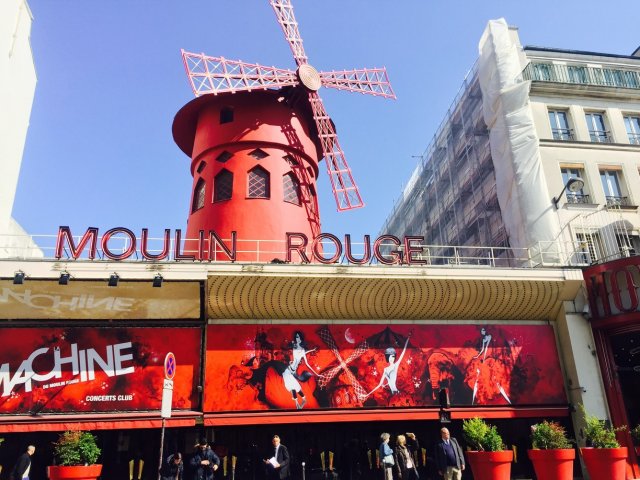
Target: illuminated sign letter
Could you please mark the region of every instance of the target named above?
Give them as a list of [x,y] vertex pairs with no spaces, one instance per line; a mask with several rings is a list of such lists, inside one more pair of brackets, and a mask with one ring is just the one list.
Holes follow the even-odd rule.
[[213,248],[217,245],[222,248],[222,249],[230,260],[234,263],[236,259],[237,247],[237,232],[232,230],[231,235],[231,248],[228,247],[215,231],[211,230],[209,232],[209,260],[215,260],[214,252],[218,250]]
[[[294,249],[299,255],[303,263],[310,263],[309,259],[305,252],[306,247],[308,243],[308,239],[306,235],[302,233],[292,232],[286,232],[286,261],[291,263],[291,253]],[[297,238],[301,240],[301,244],[292,244],[292,239]]]
[[[422,259],[417,259],[413,257],[414,253],[422,254],[424,241],[424,237],[420,236],[405,236],[404,241],[405,255],[404,262],[409,265],[422,265],[426,264],[426,261]],[[413,245],[412,242],[419,242],[419,245]]]
[[165,229],[164,236],[164,240],[163,247],[162,251],[158,254],[150,254],[148,251],[148,229],[143,227],[141,237],[141,254],[144,259],[149,260],[153,260],[157,261],[166,259],[168,257],[170,245],[170,229]]
[[368,263],[371,259],[371,251],[370,236],[365,234],[364,239],[364,253],[362,259],[356,259],[352,254],[352,250],[351,235],[346,233],[345,238],[344,247],[344,251],[345,257],[349,263],[358,265],[362,265]]
[[374,243],[374,255],[377,260],[382,264],[387,265],[400,264],[402,263],[402,259],[399,251],[395,250],[391,250],[388,254],[392,257],[392,261],[388,259],[381,253],[380,248],[384,242],[393,242],[398,248],[402,243],[396,236],[390,235],[383,235],[378,237]]
[[[112,260],[125,260],[135,253],[136,249],[136,238],[134,233],[129,229],[122,227],[116,227],[107,231],[102,237],[101,246],[103,252],[106,257]],[[127,249],[122,251],[120,254],[114,254],[108,247],[108,243],[111,237],[120,233],[124,234],[129,240],[129,245]]]
[[[342,254],[342,245],[339,239],[335,235],[328,233],[323,233],[314,238],[312,246],[312,250],[314,258],[321,263],[325,264],[329,264],[336,263],[339,259]],[[325,239],[329,240],[334,243],[335,247],[335,252],[333,256],[327,259],[323,257],[322,246],[322,241]]]
[[179,260],[190,260],[195,261],[195,255],[187,255],[181,253],[181,229],[176,229],[175,233],[175,237],[174,260],[178,261]]
[[57,238],[55,253],[55,258],[60,259],[63,255],[65,238],[68,243],[72,258],[75,260],[80,256],[88,241],[91,240],[91,244],[88,256],[91,260],[95,259],[97,247],[98,228],[94,227],[89,227],[77,246],[75,245],[71,231],[68,226],[60,226]]

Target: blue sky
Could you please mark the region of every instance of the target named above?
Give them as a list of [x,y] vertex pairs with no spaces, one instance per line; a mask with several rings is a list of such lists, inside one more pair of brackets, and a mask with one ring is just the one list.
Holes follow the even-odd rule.
[[[189,160],[172,141],[171,126],[175,113],[193,97],[181,62],[180,49],[294,69],[294,61],[268,0],[28,0],[34,16],[31,39],[38,81],[13,215],[30,234],[56,234],[59,225],[69,225],[78,235],[91,225],[104,230],[121,225],[139,234],[141,228],[150,227],[152,236],[160,236],[164,228],[186,228],[192,180],[189,171]],[[342,146],[367,206],[363,209],[338,214],[324,170],[318,190],[323,231],[339,235],[376,235],[417,162],[414,156],[423,153],[477,56],[477,44],[488,20],[501,17],[519,27],[522,44],[629,55],[640,43],[637,10],[628,2],[491,0],[487,1],[383,0],[293,0],[309,62],[319,70],[386,66],[397,97],[396,101],[321,88],[324,104],[337,126]]]

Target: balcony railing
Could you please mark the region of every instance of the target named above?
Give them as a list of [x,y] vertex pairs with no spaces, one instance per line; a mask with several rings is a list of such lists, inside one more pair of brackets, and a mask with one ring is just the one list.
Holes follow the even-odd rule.
[[570,193],[566,195],[567,203],[570,204],[587,204],[591,203],[590,200],[590,196],[587,194],[578,194]]
[[[507,267],[534,268],[542,266],[580,266],[575,259],[575,244],[557,241],[539,243],[529,248],[513,248],[509,247],[429,244],[421,246],[421,251],[412,253],[412,259],[422,261],[424,265],[443,266],[457,265],[472,267]],[[6,261],[85,263],[96,263],[108,262],[158,264],[181,263],[170,253],[162,260],[144,259],[138,248],[141,244],[141,238],[136,238],[133,247],[130,238],[110,237],[108,241],[110,255],[132,254],[121,260],[110,259],[99,246],[96,252],[96,257],[93,261],[84,250],[76,257],[66,246],[61,252],[61,258],[56,257],[57,235],[0,235],[0,263]],[[287,242],[283,240],[237,240],[238,263],[247,264],[285,263],[282,259],[286,258]],[[323,241],[321,250],[323,258],[330,258],[336,254],[336,264],[349,264],[349,260],[333,241]],[[198,239],[184,239],[178,249],[171,238],[168,252],[180,251],[185,255],[198,255],[199,248],[192,249]],[[394,253],[404,258],[404,246],[382,242],[380,256],[392,261]],[[210,259],[196,261],[188,260],[183,264],[196,265],[203,263],[231,263],[216,245]],[[147,238],[146,253],[156,255],[164,250],[165,238]],[[351,254],[357,258],[363,258],[367,249],[371,253],[371,245],[367,248],[360,242],[353,242]],[[492,241],[496,244],[506,242],[506,233],[502,228]],[[370,255],[369,265],[381,265],[376,255]],[[301,256],[294,254],[290,263],[297,264],[302,263]],[[305,250],[309,258],[313,258],[309,245]],[[81,239],[74,235],[74,241],[77,246]],[[102,237],[98,237],[96,245],[102,245]],[[226,244],[230,245],[230,239],[222,239]]]
[[640,134],[636,133],[628,133],[629,142],[632,144],[636,145],[640,145]]
[[628,197],[624,196],[606,196],[606,203],[607,207],[627,207],[631,206],[631,202],[630,202]]
[[589,131],[591,142],[600,143],[611,143],[612,139],[611,135],[609,131],[604,131],[596,130],[594,131]]
[[552,128],[553,139],[556,140],[570,141],[574,140],[574,136],[573,129],[562,129],[554,128],[553,130]]
[[525,68],[522,73],[523,80],[528,80],[542,82],[564,83],[580,85],[589,85],[611,87],[617,87],[635,89],[640,89],[640,71],[608,68],[591,67],[580,65],[562,65],[549,63],[535,62],[530,62]]

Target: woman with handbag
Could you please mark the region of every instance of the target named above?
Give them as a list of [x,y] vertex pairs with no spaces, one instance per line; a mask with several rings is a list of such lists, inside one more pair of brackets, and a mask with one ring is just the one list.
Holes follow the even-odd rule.
[[382,463],[382,467],[384,471],[384,480],[393,480],[393,468],[395,464],[394,456],[393,451],[389,445],[390,435],[389,433],[382,433],[380,437],[382,442],[379,448],[380,458]]
[[406,444],[406,437],[403,435],[398,435],[396,441],[397,445],[395,451],[396,461],[396,470],[398,479],[407,480],[418,480],[419,476],[417,470],[414,459]]

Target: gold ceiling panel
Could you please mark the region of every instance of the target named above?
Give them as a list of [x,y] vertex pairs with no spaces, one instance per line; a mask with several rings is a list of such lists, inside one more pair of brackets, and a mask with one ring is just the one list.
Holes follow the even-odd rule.
[[208,278],[208,317],[227,319],[348,319],[358,320],[379,319],[483,319],[542,320],[554,318],[562,300],[566,300],[565,281],[556,279],[551,280],[507,278],[427,278],[423,276],[400,278],[389,276],[362,277],[331,275],[322,276],[286,275],[263,275],[250,272],[232,274],[212,275]]

